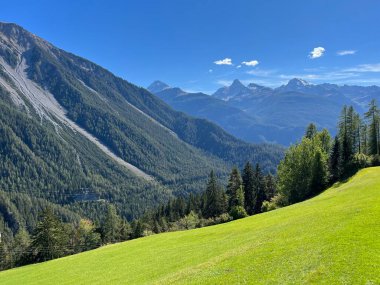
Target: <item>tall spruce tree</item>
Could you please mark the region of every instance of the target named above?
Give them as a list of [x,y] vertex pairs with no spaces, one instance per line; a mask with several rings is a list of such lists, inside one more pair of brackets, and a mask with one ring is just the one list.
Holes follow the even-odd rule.
[[247,162],[244,168],[242,178],[245,202],[245,209],[248,214],[251,215],[254,213],[255,197],[255,188],[254,190],[255,184],[255,180],[254,171],[252,166],[251,163]]
[[368,121],[369,126],[368,133],[368,154],[373,155],[378,155],[379,153],[379,111],[376,100],[373,99],[370,103],[368,112],[365,113],[365,117]]
[[254,175],[254,194],[255,200],[254,198],[255,205],[254,203],[253,213],[260,213],[261,211],[262,204],[265,200],[266,198],[265,189],[264,178],[260,167],[258,163],[257,163],[255,168]]
[[352,125],[353,121],[353,109],[346,106],[344,106],[341,113],[339,124],[339,128],[338,135],[340,143],[339,167],[344,174],[347,171],[353,156],[353,148],[352,139],[353,129]]
[[207,218],[216,217],[227,211],[226,206],[226,196],[224,191],[221,186],[218,182],[216,177],[214,171],[211,171],[207,185],[204,198],[205,201],[204,206],[204,216]]
[[117,215],[116,209],[113,205],[109,204],[107,207],[107,212],[104,219],[102,227],[102,233],[103,243],[110,243],[114,242],[119,241],[120,235],[121,218]]
[[38,262],[52,259],[60,257],[64,255],[67,249],[68,237],[64,229],[63,225],[56,216],[53,212],[51,208],[46,208],[42,213],[36,227],[33,235],[30,247],[31,253],[32,254],[31,259]]
[[[229,210],[233,207],[239,205],[240,203],[238,196],[238,191],[243,188],[242,187],[242,180],[239,172],[237,168],[235,167],[234,166],[229,177],[227,188],[226,192],[228,197],[228,202]],[[244,201],[244,197],[243,195],[243,199]],[[244,206],[244,203],[243,205],[240,206]]]
[[332,149],[330,155],[329,160],[329,164],[330,182],[333,183],[337,181],[339,179],[340,175],[340,170],[339,168],[340,164],[339,165],[340,159],[340,144],[339,140],[337,136],[335,136],[335,137]]

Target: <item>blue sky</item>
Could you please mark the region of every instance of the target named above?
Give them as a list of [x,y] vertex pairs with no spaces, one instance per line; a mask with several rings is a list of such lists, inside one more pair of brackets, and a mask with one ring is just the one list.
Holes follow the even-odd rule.
[[380,0],[313,0],[285,0],[231,0],[185,0],[87,1],[83,0],[69,1],[1,1],[0,21],[15,22],[59,47],[96,62],[121,77],[140,86],[146,86],[155,79],[159,79],[173,86],[180,86],[186,90],[211,92],[238,77],[245,83],[251,82],[271,86],[278,86],[297,76],[313,83],[328,82],[332,83],[366,85],[380,84]]

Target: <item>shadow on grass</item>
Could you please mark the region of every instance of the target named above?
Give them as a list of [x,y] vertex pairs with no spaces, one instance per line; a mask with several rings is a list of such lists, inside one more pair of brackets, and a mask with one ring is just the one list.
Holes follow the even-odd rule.
[[346,183],[350,181],[353,177],[360,169],[352,169],[351,171],[347,171],[342,178],[341,178],[330,187],[335,188],[336,188],[341,186]]

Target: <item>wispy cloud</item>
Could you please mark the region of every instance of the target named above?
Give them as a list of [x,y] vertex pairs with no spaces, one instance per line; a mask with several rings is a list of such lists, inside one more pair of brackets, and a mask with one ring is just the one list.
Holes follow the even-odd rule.
[[213,72],[213,69],[209,69],[208,72],[211,73]]
[[232,59],[230,58],[223,58],[225,59],[215,61],[213,62],[217,65],[232,65]]
[[244,61],[240,64],[253,67],[254,66],[258,65],[260,63],[256,60],[253,60],[249,61]]
[[315,48],[310,52],[309,56],[311,59],[315,59],[321,57],[322,57],[326,50],[324,49],[326,48],[321,47],[317,47]]
[[373,64],[362,64],[355,67],[345,69],[344,71],[347,72],[362,72],[360,73],[367,72],[380,72],[380,63],[375,63]]
[[340,50],[342,51],[337,51],[337,55],[342,56],[349,55],[353,55],[358,51],[354,50]]
[[246,72],[248,74],[257,76],[262,77],[267,77],[276,73],[278,71],[276,70],[270,70],[256,69],[252,69],[254,70],[250,70]]
[[217,80],[216,83],[223,86],[228,86],[232,84],[233,80]]

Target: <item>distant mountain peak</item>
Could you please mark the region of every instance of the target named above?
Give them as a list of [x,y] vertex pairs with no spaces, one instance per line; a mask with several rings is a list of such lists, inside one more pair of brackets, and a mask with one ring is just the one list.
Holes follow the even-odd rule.
[[302,79],[298,78],[294,78],[290,80],[289,81],[287,85],[288,86],[296,86],[300,87],[307,86],[313,85],[312,84]]
[[169,85],[161,81],[157,80],[156,80],[147,87],[148,90],[152,93],[157,93],[162,91],[166,89],[169,89],[170,87]]
[[239,79],[234,79],[231,85],[232,86],[241,86],[245,87]]

